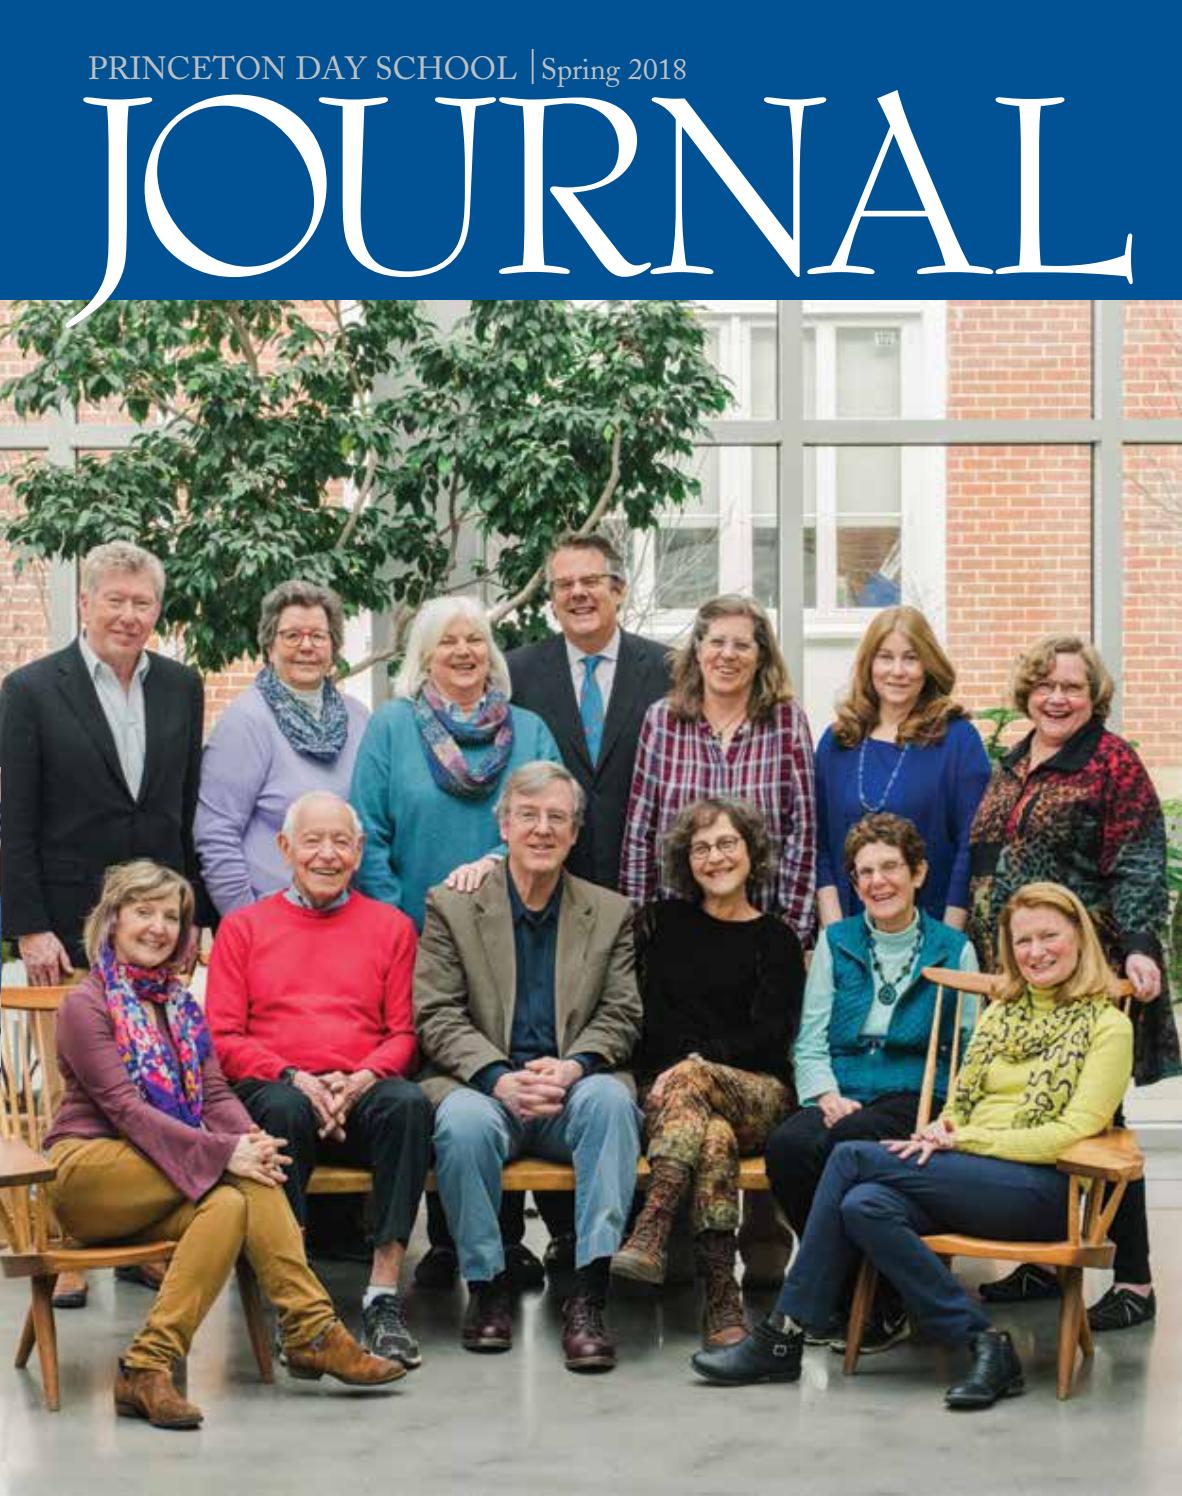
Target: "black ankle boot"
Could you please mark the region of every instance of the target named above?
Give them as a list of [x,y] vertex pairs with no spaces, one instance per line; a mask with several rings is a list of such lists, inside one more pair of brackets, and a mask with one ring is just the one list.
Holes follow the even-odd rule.
[[765,1319],[755,1326],[750,1335],[738,1344],[696,1353],[691,1359],[692,1368],[705,1379],[716,1383],[736,1385],[766,1381],[796,1381],[800,1378],[804,1334],[800,1329],[780,1330],[774,1327],[771,1319]]
[[1008,1332],[988,1329],[973,1336],[969,1341],[974,1363],[967,1377],[948,1389],[945,1396],[946,1405],[952,1409],[971,1410],[991,1407],[999,1398],[1020,1395],[1025,1389],[1022,1367]]

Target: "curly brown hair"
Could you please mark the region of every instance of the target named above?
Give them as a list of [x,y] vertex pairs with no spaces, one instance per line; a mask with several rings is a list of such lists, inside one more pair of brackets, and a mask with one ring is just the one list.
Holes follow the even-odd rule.
[[852,826],[846,837],[843,848],[844,871],[853,878],[857,854],[868,845],[879,843],[895,848],[901,853],[911,873],[915,874],[926,861],[926,848],[921,835],[911,820],[888,812],[877,812],[865,816]]
[[711,625],[720,618],[744,617],[750,620],[759,657],[750,697],[748,715],[752,721],[764,721],[771,717],[777,705],[792,699],[793,694],[789,672],[766,612],[752,599],[735,594],[717,596],[702,605],[696,614],[689,638],[675,655],[672,670],[672,685],[667,701],[673,716],[681,720],[700,720],[703,711],[704,685],[698,653]]
[[910,716],[898,727],[897,741],[925,746],[942,741],[952,719],[966,715],[964,708],[950,699],[956,680],[955,670],[924,614],[912,605],[899,605],[883,610],[873,618],[862,636],[853,664],[849,688],[838,704],[833,736],[845,748],[858,746],[873,730],[880,718],[880,702],[872,681],[872,664],[885,639],[895,630],[903,634],[917,654],[924,670],[924,684]]
[[1046,679],[1054,669],[1056,656],[1060,654],[1080,655],[1086,671],[1092,703],[1092,717],[1102,722],[1108,718],[1115,690],[1115,684],[1096,647],[1076,634],[1046,635],[1024,651],[1015,664],[1012,680],[1013,699],[1016,709],[1027,717],[1030,696],[1035,687]]
[[721,817],[726,817],[745,843],[750,863],[749,885],[765,881],[772,866],[772,844],[763,816],[755,807],[741,800],[725,798],[703,798],[687,805],[678,814],[662,840],[662,854],[665,881],[678,897],[694,902],[701,902],[703,892],[692,872],[690,848],[696,833],[712,825]]

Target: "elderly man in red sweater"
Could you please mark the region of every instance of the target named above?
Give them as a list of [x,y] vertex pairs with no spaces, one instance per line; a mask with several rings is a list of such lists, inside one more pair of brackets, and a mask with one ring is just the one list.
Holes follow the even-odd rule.
[[374,1175],[374,1251],[370,1282],[363,1300],[363,1335],[369,1350],[413,1368],[421,1363],[420,1349],[407,1327],[398,1285],[405,1248],[418,1208],[429,1163],[433,1110],[421,1090],[406,1078],[418,1061],[410,998],[417,936],[407,915],[348,888],[362,855],[363,832],[352,806],[332,793],[302,795],[289,809],[278,843],[292,873],[289,888],[227,915],[219,927],[208,972],[207,1016],[223,1070],[262,1129],[287,1139],[292,1162],[285,1188],[299,1222],[306,1220],[306,1185],[318,1160],[367,1167]]

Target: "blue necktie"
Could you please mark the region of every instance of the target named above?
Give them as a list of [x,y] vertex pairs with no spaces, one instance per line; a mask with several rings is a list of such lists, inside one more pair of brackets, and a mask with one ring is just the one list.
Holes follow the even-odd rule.
[[582,660],[584,675],[580,696],[580,714],[590,759],[593,765],[597,762],[604,727],[604,704],[600,687],[595,677],[595,670],[605,657],[598,654],[584,656]]

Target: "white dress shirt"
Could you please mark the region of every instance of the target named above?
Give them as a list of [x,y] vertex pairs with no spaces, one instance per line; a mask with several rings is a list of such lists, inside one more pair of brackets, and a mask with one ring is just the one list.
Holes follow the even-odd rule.
[[[619,653],[621,634],[618,627],[604,649],[595,652],[601,656],[601,660],[594,673],[603,700],[604,714],[606,718]],[[585,676],[583,662],[591,652],[582,650],[566,639],[566,645],[576,703],[579,704]]]
[[133,798],[138,798],[142,782],[146,748],[146,718],[143,682],[150,665],[150,659],[146,651],[141,651],[129,687],[126,692],[115,672],[95,654],[83,633],[79,638],[79,645],[88,674],[95,687],[101,707],[111,730],[123,775]]

